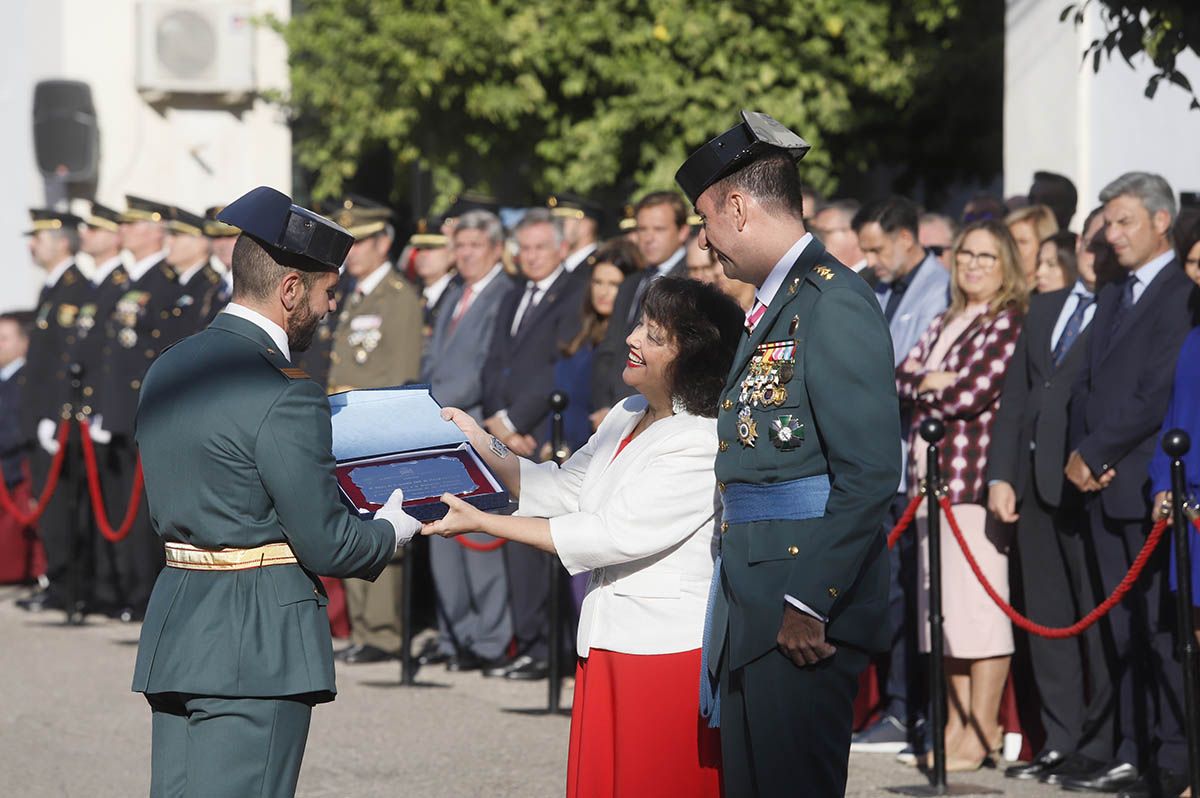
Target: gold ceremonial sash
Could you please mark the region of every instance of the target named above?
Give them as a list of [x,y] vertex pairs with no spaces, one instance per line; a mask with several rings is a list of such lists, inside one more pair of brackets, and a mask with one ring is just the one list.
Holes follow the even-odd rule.
[[203,549],[188,544],[168,541],[165,545],[166,565],[170,567],[193,570],[242,570],[267,566],[299,563],[288,543],[278,542],[245,549],[227,548],[215,550]]

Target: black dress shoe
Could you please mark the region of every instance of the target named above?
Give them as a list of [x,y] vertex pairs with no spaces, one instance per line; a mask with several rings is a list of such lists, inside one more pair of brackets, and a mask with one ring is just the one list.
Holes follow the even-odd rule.
[[478,670],[483,667],[483,661],[472,652],[466,651],[454,655],[448,658],[446,665],[446,669],[451,672],[464,672]]
[[422,651],[416,658],[416,662],[422,667],[450,662],[454,657],[450,654],[433,649]]
[[501,678],[507,675],[508,671],[516,661],[503,656],[499,658],[481,666],[482,675],[487,678]]
[[334,653],[335,660],[340,661],[345,661],[347,657],[351,656],[361,650],[362,646],[356,644],[352,644]]
[[145,610],[132,607],[123,607],[116,616],[117,619],[124,623],[140,622],[144,620]]
[[346,654],[342,661],[347,664],[364,664],[377,663],[397,659],[396,655],[392,654],[373,646],[365,645],[358,647],[356,651],[350,652]]
[[536,660],[527,655],[515,659],[504,675],[506,679],[522,681],[536,681],[546,678],[548,673],[548,663],[544,660]]
[[1048,750],[1041,753],[1033,760],[1027,763],[1012,765],[1005,770],[1004,777],[1021,780],[1028,780],[1035,779],[1064,763],[1069,756],[1067,752],[1055,750]]
[[1147,775],[1137,780],[1133,785],[1118,792],[1118,798],[1177,798],[1188,786],[1188,777],[1165,769],[1158,772],[1157,778]]
[[1139,772],[1134,765],[1122,762],[1114,762],[1102,766],[1092,773],[1083,776],[1072,778],[1065,778],[1060,782],[1060,786],[1067,791],[1114,793],[1133,786],[1139,779]]
[[59,610],[64,609],[63,603],[59,600],[51,595],[48,590],[42,589],[31,595],[16,600],[15,603],[17,607],[23,610],[31,612],[38,612],[44,610]]
[[1046,784],[1059,785],[1067,778],[1079,778],[1091,774],[1101,767],[1104,763],[1081,754],[1071,753],[1065,760],[1052,770],[1043,773],[1038,776],[1039,781]]

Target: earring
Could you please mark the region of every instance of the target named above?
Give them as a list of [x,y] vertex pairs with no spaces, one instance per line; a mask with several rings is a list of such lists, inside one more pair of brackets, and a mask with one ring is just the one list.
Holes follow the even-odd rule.
[[672,407],[673,413],[677,415],[686,412],[686,406],[682,399],[675,395],[672,399]]

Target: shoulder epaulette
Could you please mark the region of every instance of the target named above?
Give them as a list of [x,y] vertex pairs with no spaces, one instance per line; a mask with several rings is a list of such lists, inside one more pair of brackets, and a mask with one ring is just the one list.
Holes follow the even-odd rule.
[[279,370],[282,374],[292,380],[303,379],[311,379],[309,375],[303,369],[295,367],[280,367]]

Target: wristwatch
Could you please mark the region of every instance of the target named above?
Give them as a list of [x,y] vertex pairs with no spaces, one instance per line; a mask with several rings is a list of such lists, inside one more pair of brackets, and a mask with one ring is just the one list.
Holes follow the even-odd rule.
[[508,457],[510,452],[509,448],[494,435],[491,436],[489,448],[499,458],[503,459]]

